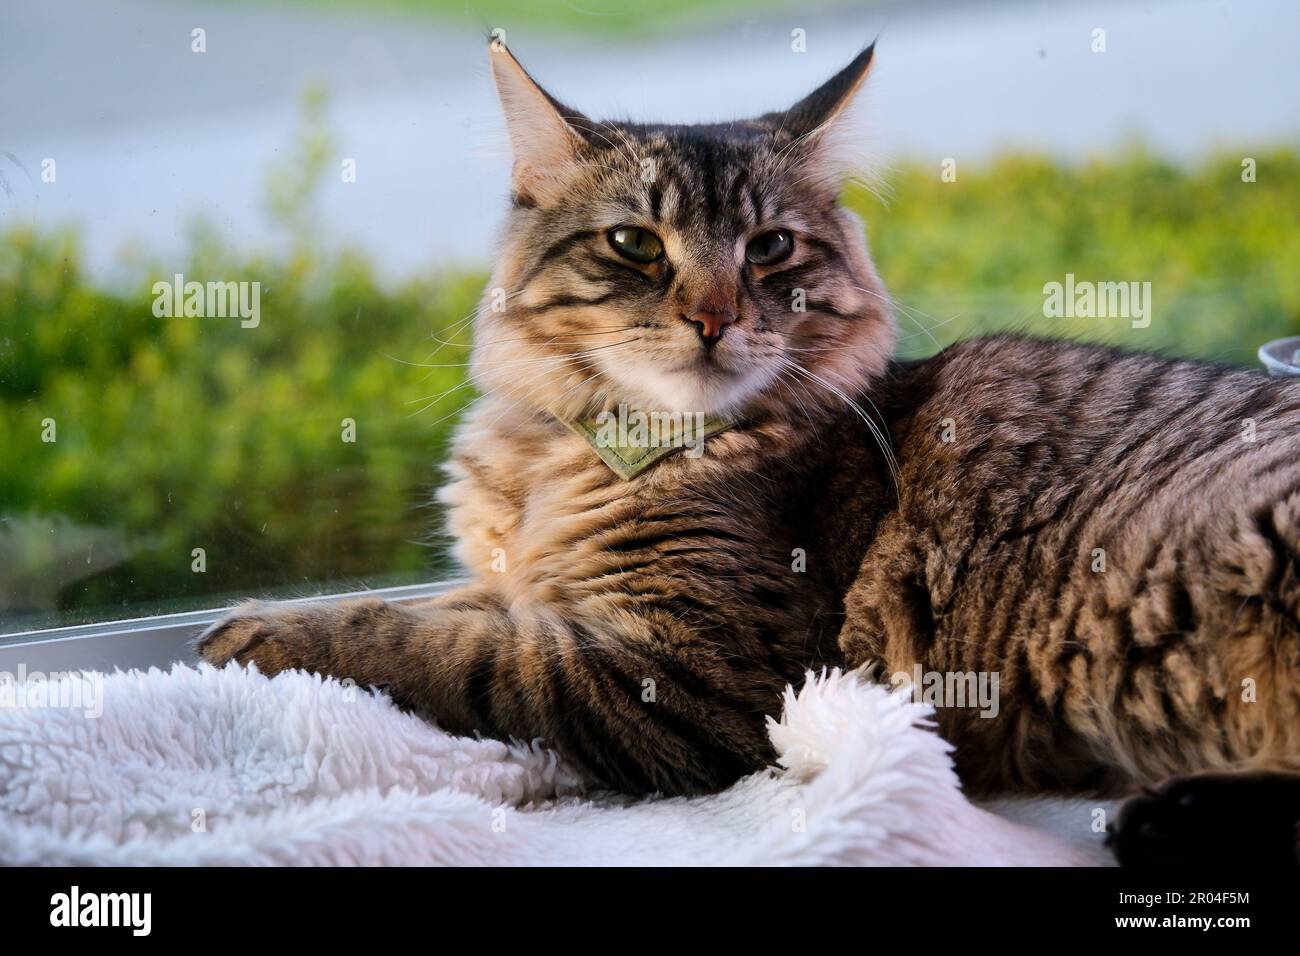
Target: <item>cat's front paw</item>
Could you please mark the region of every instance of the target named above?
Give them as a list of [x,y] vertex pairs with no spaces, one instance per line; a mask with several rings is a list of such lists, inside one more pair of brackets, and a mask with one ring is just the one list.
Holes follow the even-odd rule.
[[298,668],[313,669],[312,650],[315,640],[310,616],[297,609],[279,607],[265,602],[250,601],[234,609],[203,632],[195,642],[195,651],[206,661],[219,667],[234,661],[242,666],[255,665],[260,672],[269,676],[284,670]]

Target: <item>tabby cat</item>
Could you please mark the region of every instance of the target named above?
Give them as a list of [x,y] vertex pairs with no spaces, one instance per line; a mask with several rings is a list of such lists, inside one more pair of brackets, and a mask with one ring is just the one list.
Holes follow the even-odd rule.
[[[963,342],[920,364],[894,361],[890,302],[868,256],[862,224],[837,201],[858,160],[851,114],[873,56],[871,47],[790,110],[728,124],[684,126],[594,122],[546,94],[500,44],[489,53],[514,155],[511,206],[499,261],[477,317],[472,374],[484,393],[461,424],[441,494],[470,583],[426,604],[244,605],[200,638],[206,660],[257,665],[265,674],[298,667],[374,685],[450,730],[548,742],[601,781],[633,794],[711,792],[772,761],[763,716],[780,712],[782,689],[814,668],[876,664],[876,671],[998,674],[1000,706],[992,719],[967,706],[938,708],[968,790],[1115,792],[1205,770],[1268,788],[1300,768],[1300,385],[1248,372],[1064,343],[1000,337]],[[615,471],[583,423],[618,408],[707,414],[720,423],[702,447]],[[1194,777],[1159,814],[1160,789],[1143,796],[1141,832],[1122,834],[1131,859],[1181,832],[1169,819],[1193,805]],[[1297,799],[1277,801],[1294,834]]]

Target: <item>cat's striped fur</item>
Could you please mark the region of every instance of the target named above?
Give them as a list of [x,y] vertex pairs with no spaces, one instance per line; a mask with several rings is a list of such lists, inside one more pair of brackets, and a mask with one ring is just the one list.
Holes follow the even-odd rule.
[[850,663],[881,658],[886,672],[910,671],[916,661],[938,672],[998,672],[1003,706],[997,719],[979,718],[970,709],[940,708],[940,727],[955,744],[962,778],[974,789],[1109,789],[1199,769],[1300,767],[1300,383],[1232,369],[1066,344],[998,337],[959,345],[877,387],[883,406],[893,411],[904,499],[873,524],[850,594],[840,643]]
[[[310,669],[379,686],[451,729],[548,741],[608,783],[631,792],[691,793],[717,788],[770,760],[763,716],[778,712],[782,688],[810,667],[883,661],[885,674],[912,668],[1001,674],[1000,716],[940,708],[965,781],[977,790],[1117,787],[1212,767],[1300,769],[1300,387],[1250,373],[1064,344],[1002,338],[964,343],[919,366],[889,365],[893,326],[858,223],[839,206],[844,118],[872,58],[870,50],[789,112],[724,126],[680,127],[595,123],[551,100],[502,48],[491,54],[515,153],[512,214],[476,333],[474,374],[486,392],[460,428],[443,497],[471,585],[426,606],[356,605],[240,609],[202,639],[206,659]],[[629,481],[619,480],[562,421],[617,405],[738,414],[742,424],[708,441],[703,458],[672,457]],[[664,251],[653,263],[621,260],[608,233],[620,224],[652,230]],[[747,257],[747,241],[772,228],[794,236],[791,258],[762,266]],[[706,312],[724,324],[713,341],[692,317]]]

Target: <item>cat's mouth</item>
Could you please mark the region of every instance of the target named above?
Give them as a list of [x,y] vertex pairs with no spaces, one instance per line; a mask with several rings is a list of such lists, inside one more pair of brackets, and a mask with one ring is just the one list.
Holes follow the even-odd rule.
[[715,350],[704,350],[697,353],[685,362],[676,367],[673,371],[684,373],[692,373],[698,375],[715,375],[736,376],[737,371],[726,366]]
[[[765,377],[761,370],[747,365],[742,357],[715,349],[712,354],[680,352],[670,357],[664,355],[659,362],[644,356],[640,362],[610,362],[611,367],[602,369],[615,386],[626,386],[634,402],[657,408],[709,413],[733,411],[761,387]],[[610,359],[602,355],[602,365]]]

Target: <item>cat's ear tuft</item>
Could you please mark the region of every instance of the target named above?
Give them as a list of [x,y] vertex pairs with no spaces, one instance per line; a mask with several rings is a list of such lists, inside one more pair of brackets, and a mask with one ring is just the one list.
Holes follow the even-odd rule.
[[875,42],[863,50],[846,66],[815,90],[786,111],[785,116],[788,129],[794,130],[796,135],[804,135],[833,123],[853,102],[865,82],[873,62]]
[[799,143],[798,150],[823,171],[828,179],[839,181],[869,172],[864,121],[858,106],[863,98],[862,92],[873,62],[875,42],[864,49],[847,65],[819,87],[783,113],[774,115],[781,136]]
[[489,45],[489,56],[513,154],[512,188],[520,197],[544,201],[552,194],[557,194],[576,166],[583,141],[572,124],[587,122],[582,115],[563,106],[537,84],[503,43],[495,39]]

